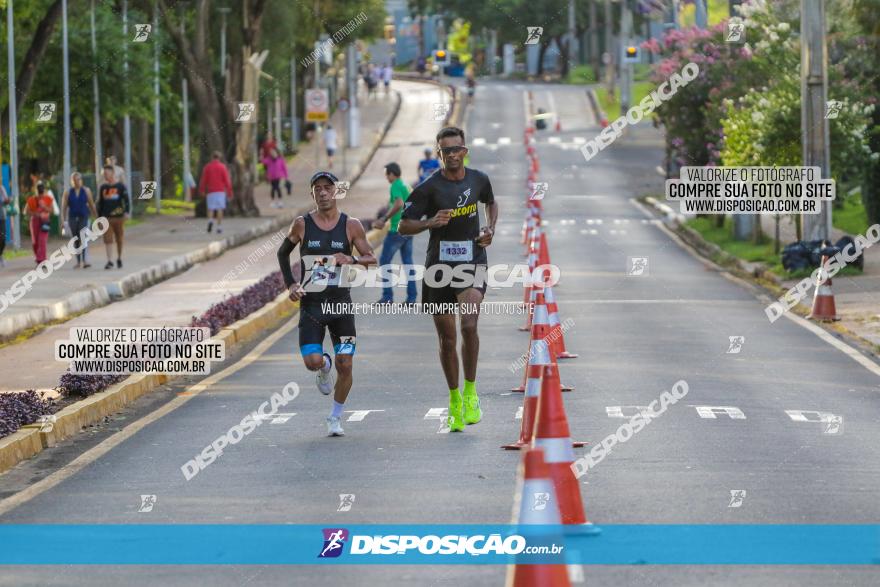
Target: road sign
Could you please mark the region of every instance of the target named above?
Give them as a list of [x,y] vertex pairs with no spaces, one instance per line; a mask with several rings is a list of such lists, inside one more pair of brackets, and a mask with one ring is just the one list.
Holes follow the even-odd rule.
[[342,112],[346,112],[349,108],[349,101],[343,98],[339,100],[337,104],[337,108]]
[[306,112],[306,121],[315,122],[324,122],[328,120],[329,110],[329,97],[327,89],[307,89],[305,94]]

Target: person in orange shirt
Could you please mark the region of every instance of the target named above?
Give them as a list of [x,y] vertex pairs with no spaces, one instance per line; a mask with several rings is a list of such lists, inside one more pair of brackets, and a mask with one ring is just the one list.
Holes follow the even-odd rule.
[[40,182],[36,185],[37,193],[29,197],[26,202],[26,211],[29,217],[29,224],[33,249],[35,256],[35,261],[38,265],[47,259],[47,246],[50,226],[49,222],[53,209],[54,200],[46,191],[44,183]]

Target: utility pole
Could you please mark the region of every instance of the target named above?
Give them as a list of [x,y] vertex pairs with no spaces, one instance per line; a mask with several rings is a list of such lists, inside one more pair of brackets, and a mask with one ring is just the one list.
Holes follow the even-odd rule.
[[[124,152],[125,182],[127,190],[129,203],[129,209],[133,214],[132,196],[133,188],[131,180],[132,175],[131,148],[131,121],[127,109],[124,118]],[[127,12],[128,0],[123,0],[122,5],[124,44],[124,82],[127,82],[129,68],[128,59],[128,16]]]
[[568,56],[569,72],[575,66],[577,59],[575,50],[576,36],[575,7],[574,0],[569,0],[568,5],[568,33],[569,37],[568,48]]
[[190,154],[189,116],[188,83],[185,74],[182,80],[183,123],[183,178],[184,200],[191,201],[189,178],[191,177]]
[[605,0],[604,7],[605,45],[605,57],[608,61],[605,64],[605,71],[606,83],[610,94],[613,96],[615,87],[615,60],[614,56],[612,35],[613,35],[612,17],[611,0]]
[[698,28],[703,29],[708,28],[708,18],[707,9],[706,5],[705,0],[694,0],[695,6],[695,23]]
[[160,40],[158,36],[159,17],[158,0],[154,0],[153,9],[153,25],[154,61],[153,67],[154,73],[154,116],[153,179],[156,183],[154,195],[156,213],[159,214],[161,210],[161,191],[162,187],[161,158],[161,119],[160,96]]
[[[96,184],[99,183],[103,164],[102,144],[100,110],[99,104],[100,100],[99,85],[97,71],[96,67],[92,77],[94,108],[93,114],[94,122],[94,143],[95,165],[95,172]],[[95,0],[91,0],[90,22],[91,28],[91,45],[93,57],[97,63],[97,48],[95,18]]]
[[68,184],[71,172],[71,138],[70,115],[69,69],[68,24],[68,11],[67,0],[62,0],[62,36],[63,104],[64,111],[63,118],[63,168],[61,186],[61,194],[65,192]]
[[[19,200],[20,190],[18,175],[17,121],[16,76],[15,66],[14,45],[13,0],[7,0],[7,68],[9,103],[10,168],[10,179],[11,195],[16,212],[20,212]],[[13,243],[15,249],[21,249],[20,222],[11,222],[13,233]]]
[[[830,178],[830,157],[829,124],[824,114],[827,100],[827,51],[825,37],[825,21],[824,0],[801,0],[801,97],[802,107],[801,114],[803,165],[820,167],[822,180]],[[832,224],[831,211],[831,201],[820,201],[820,214],[802,214],[803,238],[807,240],[829,239]]]
[[354,43],[350,43],[346,48],[346,78],[349,109],[346,115],[347,131],[346,135],[347,145],[350,149],[360,147],[359,104],[357,93],[357,49]]
[[596,4],[599,0],[589,0],[589,10],[590,28],[589,32],[590,62],[593,68],[593,74],[598,82],[599,78],[600,72],[599,66],[600,62],[599,56],[598,43],[597,11]]
[[489,55],[490,75],[494,77],[497,73],[496,66],[497,44],[497,30],[492,28],[489,32],[490,36],[489,47]]
[[625,47],[629,45],[631,41],[633,22],[631,7],[629,0],[625,0],[621,5],[622,16],[620,40],[621,84],[621,91],[620,110],[621,114],[625,114],[629,109],[631,105],[633,69],[633,64],[627,60],[625,61],[622,54]]
[[296,107],[297,103],[296,94],[296,59],[292,56],[290,60],[290,104],[291,126],[291,150],[293,151],[297,150],[298,140],[297,117],[296,118],[297,111]]
[[281,114],[281,102],[279,88],[278,90],[277,84],[274,91],[274,103],[275,113],[274,124],[275,131],[274,135],[278,146],[279,154],[284,154],[284,149],[282,133]]

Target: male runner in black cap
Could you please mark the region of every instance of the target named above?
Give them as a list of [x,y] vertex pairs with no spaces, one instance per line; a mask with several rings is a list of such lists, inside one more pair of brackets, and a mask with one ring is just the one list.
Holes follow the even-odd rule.
[[[413,235],[428,229],[430,233],[423,286],[423,302],[432,313],[440,344],[440,359],[450,392],[448,419],[450,431],[464,431],[464,424],[475,424],[481,420],[482,414],[475,384],[479,347],[477,327],[478,313],[472,310],[480,307],[486,288],[487,247],[491,244],[498,213],[490,181],[486,174],[464,166],[463,160],[467,153],[464,133],[460,128],[446,127],[437,134],[437,151],[443,167],[416,187],[405,204],[404,213],[398,228],[401,235]],[[459,392],[459,363],[456,345],[456,322],[454,313],[437,313],[436,304],[465,304],[470,310],[461,313],[462,361],[464,372],[464,396]],[[449,275],[453,268],[464,269],[472,278],[466,283],[456,279],[447,285],[432,288],[430,275]],[[478,202],[485,204],[486,226],[480,227]]]
[[[299,344],[305,366],[312,371],[317,371],[317,385],[322,394],[328,395],[333,387],[332,359],[323,349],[325,329],[329,329],[334,348],[338,378],[335,383],[333,407],[327,422],[329,436],[344,436],[341,421],[343,407],[352,385],[352,359],[356,345],[355,315],[348,308],[338,312],[331,307],[351,304],[349,288],[341,266],[356,264],[367,266],[377,263],[363,226],[358,219],[350,218],[336,207],[337,177],[330,172],[320,171],[311,177],[311,190],[317,209],[305,215],[296,218],[278,252],[279,263],[291,300],[300,301]],[[289,257],[296,245],[300,245],[302,283],[297,283],[292,274]],[[352,245],[356,248],[361,256],[352,256]]]

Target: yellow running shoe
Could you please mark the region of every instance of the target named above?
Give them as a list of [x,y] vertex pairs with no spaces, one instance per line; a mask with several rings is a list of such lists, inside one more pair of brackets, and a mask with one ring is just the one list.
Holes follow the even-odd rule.
[[474,394],[465,395],[463,399],[464,406],[463,413],[463,417],[464,423],[468,425],[475,424],[481,421],[482,413],[478,396],[474,392]]
[[465,428],[463,414],[463,403],[461,395],[458,394],[450,395],[447,422],[450,432],[457,432],[464,431]]

